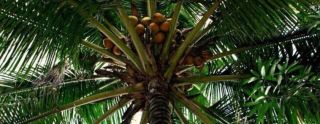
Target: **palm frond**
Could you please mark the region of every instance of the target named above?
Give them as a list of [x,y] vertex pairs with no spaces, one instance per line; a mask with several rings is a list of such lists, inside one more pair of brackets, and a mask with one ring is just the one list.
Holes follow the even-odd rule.
[[[41,85],[35,85],[37,81],[43,77],[48,71],[45,67],[31,68],[29,74],[22,76],[17,76],[21,72],[8,72],[6,73],[2,72],[0,78],[9,83],[10,82],[14,88],[6,88],[0,92],[1,116],[1,123],[18,123],[26,120],[39,114],[51,109],[60,109],[56,106],[67,103],[89,95],[98,93],[103,91],[107,91],[115,87],[118,87],[122,84],[118,83],[113,83],[118,80],[112,79],[105,79],[101,78],[99,79],[74,70],[69,69],[64,72],[64,78],[63,82],[61,82],[54,88],[53,84],[48,82]],[[82,109],[80,106],[80,110],[76,109],[72,109],[64,111],[58,114],[53,115],[38,121],[43,123],[54,122],[78,122],[80,117],[82,120],[86,117],[97,117],[94,115],[87,116],[86,113],[77,112]],[[102,104],[98,104],[90,108],[92,109],[98,107],[104,107],[111,106],[110,102],[117,100],[118,99],[110,99]],[[10,113],[15,113],[14,116],[9,116]],[[94,122],[92,121],[87,123]]]
[[63,3],[55,2],[39,2],[24,0],[14,1],[14,2],[5,0],[1,4],[0,23],[1,21],[1,41],[0,52],[1,64],[0,66],[2,70],[14,71],[33,66],[40,63],[44,63],[48,66],[52,66],[56,59],[63,59],[67,56],[72,56],[76,53],[79,42],[83,37],[83,29],[85,29],[85,23],[69,10],[63,6]]
[[[235,0],[184,0],[179,12],[174,12],[175,4],[183,1],[169,0],[93,0],[74,0],[77,7],[68,5],[64,0],[51,1],[45,0],[38,1],[30,0],[2,0],[0,6],[0,123],[19,123],[37,120],[31,123],[92,123],[101,117],[102,123],[111,124],[128,123],[139,110],[144,110],[142,120],[147,123],[148,107],[148,87],[140,92],[143,98],[136,98],[133,94],[129,99],[134,99],[129,105],[120,108],[111,106],[117,105],[122,97],[118,97],[131,92],[136,85],[130,85],[142,80],[147,83],[143,86],[148,86],[147,82],[153,77],[143,77],[131,68],[129,60],[133,60],[138,68],[149,67],[148,63],[142,63],[149,58],[143,49],[145,44],[138,44],[139,38],[135,35],[135,31],[126,19],[126,15],[135,15],[139,18],[152,15],[153,12],[160,12],[167,17],[178,16],[177,24],[178,32],[195,29],[191,34],[186,32],[180,33],[181,39],[186,38],[185,42],[179,40],[172,49],[168,50],[176,57],[160,66],[156,64],[150,67],[155,70],[156,66],[166,69],[170,67],[164,77],[169,79],[170,95],[176,113],[171,116],[174,123],[210,123],[214,121],[221,123],[316,123],[320,121],[319,109],[320,95],[319,75],[320,63],[320,44],[319,23],[320,4],[319,0],[247,0],[243,1]],[[195,55],[200,55],[204,50],[212,52],[212,58],[202,66],[182,66],[178,65],[182,58],[190,52]],[[126,48],[125,53],[129,55],[128,60],[122,56],[113,56],[111,52],[102,48],[102,40],[106,34],[117,40],[115,45]],[[137,50],[125,42],[120,42],[121,37],[129,38],[133,36]],[[117,59],[123,63],[114,63],[95,52]],[[210,6],[220,1],[220,7],[215,10]],[[122,6],[120,19],[116,9]],[[111,95],[115,92],[117,97],[109,99]],[[67,68],[63,65],[67,62],[71,65]],[[162,77],[165,71],[161,71],[158,77]],[[151,6],[147,4],[151,2],[157,2]],[[104,118],[115,111],[109,118]],[[141,82],[138,87],[142,89]],[[140,60],[136,54],[141,56]],[[201,25],[196,24],[200,21]]]
[[251,71],[253,76],[247,80],[243,84],[229,85],[232,83],[224,83],[207,85],[209,89],[204,91],[212,93],[204,93],[210,101],[214,100],[208,108],[209,113],[214,115],[218,112],[220,116],[222,116],[233,122],[242,123],[248,122],[257,123],[255,122],[281,123],[285,122],[294,123],[300,121],[313,123],[319,121],[318,115],[315,111],[309,110],[309,107],[315,108],[319,107],[318,103],[319,99],[318,97],[319,93],[319,75],[313,73],[311,68],[305,68],[296,62],[291,64],[287,62],[282,62],[271,60],[260,60],[255,64],[255,68]]
[[216,59],[209,63],[215,63],[219,65],[223,63],[228,63],[228,66],[224,68],[232,68],[234,69],[229,69],[229,73],[242,73],[234,70],[241,70],[245,71],[247,69],[251,67],[250,62],[252,65],[254,61],[257,57],[266,58],[278,58],[294,60],[294,59],[308,65],[312,65],[316,68],[318,66],[317,61],[317,52],[320,44],[318,43],[319,35],[318,33],[309,33],[305,30],[301,30],[291,34],[285,35],[271,39],[267,39],[262,41],[256,45],[250,45],[238,46],[234,44],[228,48],[228,45],[221,42],[216,42],[215,47],[212,47],[211,50],[214,53],[213,58]]

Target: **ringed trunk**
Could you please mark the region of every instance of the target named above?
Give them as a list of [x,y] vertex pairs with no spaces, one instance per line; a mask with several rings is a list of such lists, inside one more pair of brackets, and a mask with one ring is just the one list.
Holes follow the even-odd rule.
[[168,84],[163,81],[164,80],[158,79],[154,79],[150,81],[148,85],[148,94],[149,112],[149,120],[150,124],[171,124],[171,110],[169,106],[168,89]]

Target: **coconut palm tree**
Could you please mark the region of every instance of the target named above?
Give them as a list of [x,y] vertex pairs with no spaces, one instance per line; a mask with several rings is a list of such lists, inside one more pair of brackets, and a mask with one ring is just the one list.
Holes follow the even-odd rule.
[[320,93],[319,73],[320,65],[320,37],[319,28],[320,0],[161,0],[50,0],[1,0],[0,7],[0,123],[8,124],[17,123],[105,123],[110,124],[129,123],[133,120],[138,120],[141,124],[198,123],[314,123],[320,122],[320,103],[319,99]]

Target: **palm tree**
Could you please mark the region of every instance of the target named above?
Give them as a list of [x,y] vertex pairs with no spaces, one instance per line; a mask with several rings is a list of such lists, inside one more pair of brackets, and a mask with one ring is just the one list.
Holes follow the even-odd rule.
[[[320,103],[319,99],[320,93],[319,75],[320,63],[320,41],[319,24],[320,4],[319,0],[181,0],[174,1],[166,0],[161,1],[153,0],[81,0],[43,0],[39,1],[31,0],[1,0],[0,9],[0,123],[8,124],[15,123],[105,123],[109,124],[130,123],[132,119],[140,119],[140,124],[197,123],[313,123],[320,122]],[[139,112],[141,116],[135,116]]]

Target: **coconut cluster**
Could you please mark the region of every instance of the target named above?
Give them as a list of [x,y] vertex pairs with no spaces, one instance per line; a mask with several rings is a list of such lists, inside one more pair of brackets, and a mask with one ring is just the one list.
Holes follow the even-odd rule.
[[122,55],[122,51],[116,46],[115,46],[109,38],[104,38],[103,41],[104,47],[107,49],[112,50],[113,54],[118,55],[118,56]]
[[[172,22],[172,18],[167,18],[162,14],[158,12],[152,15],[152,17],[148,17],[148,16],[140,18],[137,17],[132,15],[128,16],[130,22],[133,27],[134,25],[136,33],[140,36],[140,37],[144,44],[151,44],[158,45],[161,50],[162,45],[165,41],[168,33],[170,29],[170,26]],[[184,65],[194,65],[198,67],[202,67],[203,66],[205,61],[211,58],[211,53],[208,51],[203,51],[199,53],[195,52],[190,52],[190,54],[184,57],[184,59],[181,64]],[[180,29],[175,29],[172,45],[170,48],[170,52],[173,53],[179,46],[184,40],[187,33],[193,29],[191,28],[187,28],[189,29],[178,30]],[[122,54],[121,50],[112,43],[110,39],[106,38],[102,41],[104,42],[104,46],[106,49],[110,49],[116,55],[120,55]],[[130,36],[128,36],[127,40],[123,40],[126,41],[129,45],[130,43]],[[156,54],[157,51],[153,51],[154,53],[152,54]],[[149,41],[151,42],[146,42]]]
[[202,67],[203,67],[205,61],[209,60],[212,56],[212,54],[208,51],[204,50],[206,51],[201,51],[201,53],[192,52],[185,57],[182,63],[184,65],[193,65],[201,68]]
[[166,19],[166,18],[163,14],[159,13],[155,13],[152,17],[144,17],[139,21],[137,17],[135,16],[129,16],[130,21],[133,26],[135,26],[135,29],[138,35],[142,35],[145,33],[146,29],[150,30],[152,34],[152,41],[155,43],[160,44],[164,43],[164,42],[166,38],[166,33],[168,33],[170,26],[170,19]]

